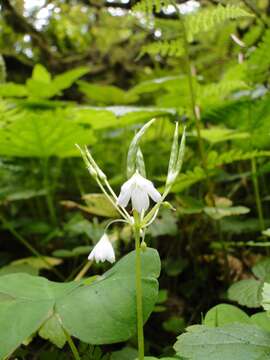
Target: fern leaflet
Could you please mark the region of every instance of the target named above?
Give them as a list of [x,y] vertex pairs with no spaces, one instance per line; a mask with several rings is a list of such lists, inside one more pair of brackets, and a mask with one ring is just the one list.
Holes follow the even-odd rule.
[[141,50],[140,55],[141,56],[147,53],[147,54],[152,55],[160,55],[164,57],[166,56],[179,57],[183,55],[184,51],[183,45],[181,41],[177,40],[173,40],[169,41],[160,41],[148,44],[148,45],[143,46]]

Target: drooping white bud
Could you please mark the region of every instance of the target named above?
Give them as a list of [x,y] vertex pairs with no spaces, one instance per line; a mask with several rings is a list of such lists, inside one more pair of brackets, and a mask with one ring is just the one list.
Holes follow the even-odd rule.
[[115,261],[115,255],[113,247],[106,233],[105,232],[99,241],[95,246],[91,252],[88,257],[88,260],[96,261],[97,263],[100,262],[109,261],[110,263],[114,263]]

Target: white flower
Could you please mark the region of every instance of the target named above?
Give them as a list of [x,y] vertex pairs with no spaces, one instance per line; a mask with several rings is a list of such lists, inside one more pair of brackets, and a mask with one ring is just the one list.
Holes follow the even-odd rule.
[[123,207],[127,206],[130,199],[132,203],[133,208],[137,210],[140,213],[147,210],[149,207],[149,196],[156,202],[161,201],[161,196],[159,192],[155,188],[152,182],[148,180],[142,176],[137,171],[131,178],[122,185],[121,189],[120,194],[117,200],[117,204]]
[[111,263],[115,263],[115,255],[113,247],[106,233],[101,237],[101,238],[97,244],[95,246],[91,252],[88,257],[88,260],[94,260],[97,262],[102,261],[100,262],[108,261]]

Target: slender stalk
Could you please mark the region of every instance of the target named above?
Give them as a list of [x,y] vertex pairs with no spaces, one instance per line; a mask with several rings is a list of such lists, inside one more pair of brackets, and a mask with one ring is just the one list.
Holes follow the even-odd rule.
[[138,360],[144,360],[144,342],[143,319],[143,313],[142,296],[142,292],[141,269],[141,258],[140,235],[140,226],[138,221],[139,217],[134,214],[135,222],[134,231],[135,239],[136,261],[136,296],[137,318],[137,327],[138,349],[138,356],[139,354]]
[[78,281],[81,280],[90,268],[92,264],[92,262],[91,261],[87,261],[83,267],[77,275],[74,280],[74,281]]
[[57,218],[54,205],[53,202],[49,177],[48,166],[48,158],[44,158],[46,159],[42,160],[43,170],[43,181],[44,187],[46,191],[46,197],[47,205],[51,221],[55,226],[57,223]]
[[96,180],[99,186],[104,194],[110,202],[121,215],[123,217],[126,219],[127,219],[127,217],[123,211],[122,210],[122,209],[117,206],[115,202],[107,192],[106,190],[99,179],[97,177]]
[[3,224],[19,242],[25,246],[30,252],[44,262],[50,269],[52,271],[62,280],[64,280],[64,278],[61,273],[52,266],[43,255],[39,253],[39,251],[34,248],[25,238],[20,235],[9,221],[1,214],[0,215],[0,220]]
[[258,180],[257,175],[257,166],[256,159],[254,158],[251,159],[252,177],[255,195],[257,209],[260,227],[261,231],[265,230],[265,224],[263,212],[262,203],[260,193]]
[[63,328],[62,328],[64,333],[66,337],[66,339],[69,345],[72,352],[73,356],[75,360],[81,360],[79,353],[72,339],[72,338],[67,331]]

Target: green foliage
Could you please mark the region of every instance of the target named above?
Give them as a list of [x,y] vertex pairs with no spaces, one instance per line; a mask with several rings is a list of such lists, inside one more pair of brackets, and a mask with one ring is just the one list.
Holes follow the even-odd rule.
[[95,102],[99,105],[103,105],[128,104],[134,103],[138,101],[138,96],[131,91],[125,91],[115,86],[101,85],[94,84],[90,84],[84,81],[79,81],[79,90],[85,94],[89,99]]
[[210,309],[205,316],[203,323],[203,324],[208,326],[211,327],[219,327],[227,324],[231,324],[235,322],[239,323],[243,323],[250,324],[250,319],[248,315],[243,311],[236,307],[232,305],[226,304],[220,304]]
[[267,29],[262,39],[258,45],[258,46],[251,54],[248,61],[248,76],[250,76],[252,81],[257,80],[264,81],[268,79],[269,77],[270,58],[269,54],[270,38],[270,31],[268,30]]
[[25,85],[21,85],[12,83],[6,83],[0,84],[0,96],[5,97],[27,97],[35,99],[47,99],[53,97],[57,95],[61,95],[61,91],[65,89],[70,87],[76,80],[84,75],[89,71],[89,67],[82,67],[68,71],[59,75],[56,75],[52,80],[52,77],[45,67],[38,63],[33,70],[32,77],[28,79]]
[[253,279],[244,279],[246,280],[241,280],[230,286],[229,290],[228,291],[228,296],[230,300],[235,301],[236,301],[241,305],[253,308],[256,308],[261,306],[261,300],[262,284],[260,281]]
[[174,347],[177,353],[185,358],[193,360],[231,360],[232,358],[235,360],[242,360],[246,359],[253,360],[265,360],[269,358],[270,354],[270,349],[269,344],[270,336],[269,332],[264,331],[254,326],[243,324],[231,324],[215,328],[199,325],[190,328],[186,334],[180,335]]
[[[2,342],[0,357],[4,358],[9,355],[27,338],[41,327],[40,332],[41,336],[49,339],[59,346],[63,346],[64,342],[61,326],[72,335],[87,343],[96,344],[112,343],[126,340],[135,334],[136,326],[135,297],[135,280],[134,276],[135,256],[134,252],[121,259],[110,271],[103,276],[101,281],[97,281],[90,285],[85,285],[81,282],[59,283],[51,282],[41,277],[35,277],[25,274],[15,274],[0,276],[0,331]],[[143,263],[144,315],[146,321],[154,305],[157,294],[157,279],[160,269],[159,257],[154,249],[149,249],[141,255]],[[8,328],[4,324],[9,324]]]
[[29,157],[41,157],[58,156],[62,157],[78,155],[74,145],[79,138],[82,143],[89,144],[94,142],[95,138],[91,129],[86,129],[84,125],[71,119],[67,120],[68,116],[68,112],[59,110],[54,111],[40,112],[27,111],[27,113],[21,112],[15,120],[9,119],[8,123],[2,125],[0,129],[0,154],[6,156]]
[[202,33],[203,32],[207,32],[212,30],[216,30],[219,26],[223,25],[224,22],[231,19],[236,19],[244,17],[248,17],[253,16],[244,9],[236,5],[229,5],[225,6],[221,5],[217,5],[219,6],[209,8],[209,7],[201,10],[194,14],[188,16],[186,20],[186,24],[189,40],[192,40],[194,36]]
[[[135,360],[138,356],[135,340],[136,327],[134,265],[134,253],[125,257],[101,277],[108,264],[86,263],[87,256],[106,229],[115,249],[117,260],[133,248],[132,230],[129,224],[109,223],[120,217],[89,176],[74,144],[87,145],[118,195],[125,178],[124,172],[130,138],[136,134],[128,155],[129,176],[137,169],[163,190],[167,188],[166,173],[168,169],[174,180],[173,193],[145,234],[144,242],[157,248],[162,256],[162,288],[157,299],[158,256],[154,250],[143,252],[143,277],[145,320],[153,310],[155,318],[147,324],[145,346],[146,359],[242,360],[269,359],[269,282],[269,258],[255,262],[264,257],[270,244],[268,240],[270,127],[269,74],[269,12],[265,1],[250,3],[205,1],[191,9],[192,2],[177,2],[178,14],[173,10],[174,3],[168,0],[143,0],[132,6],[134,2],[56,1],[30,5],[20,0],[1,2],[0,25],[0,97],[0,194],[2,222],[0,260],[0,358],[10,355],[21,360],[37,356],[41,360],[68,360],[71,355],[63,328],[73,336],[82,360]],[[174,122],[182,123],[187,129],[187,146],[179,146],[178,128],[173,138]],[[172,349],[172,336],[182,333],[186,324],[199,322],[205,313],[203,325],[189,327],[186,334],[180,336],[175,347],[177,356]],[[157,118],[155,125],[149,128],[141,144],[139,128],[153,118]],[[223,303],[228,286],[228,300],[250,308],[247,313],[235,306]],[[86,343],[108,344],[128,339],[126,343],[113,346],[93,346]],[[185,147],[184,173],[178,174],[183,158]],[[68,282],[75,278],[82,278],[86,280]],[[255,312],[263,305],[266,311]],[[38,333],[41,339],[33,339]]]
[[143,46],[140,53],[140,57],[146,54],[153,55],[159,55],[164,57],[166,56],[175,57],[179,57],[183,56],[184,52],[184,48],[181,40],[172,40],[170,41],[157,41]]
[[241,280],[231,285],[228,291],[228,296],[230,300],[235,301],[242,305],[253,308],[260,307],[262,303],[262,290],[264,282],[269,282],[269,275],[270,259],[267,258],[260,261],[252,267],[252,272],[257,279],[247,279]]
[[141,1],[134,5],[132,9],[134,13],[135,12],[140,12],[150,15],[154,12],[153,11],[157,12],[157,13],[161,11],[162,7],[168,6],[171,3],[170,0],[141,0]]

